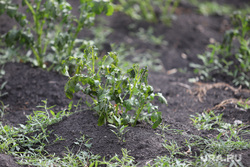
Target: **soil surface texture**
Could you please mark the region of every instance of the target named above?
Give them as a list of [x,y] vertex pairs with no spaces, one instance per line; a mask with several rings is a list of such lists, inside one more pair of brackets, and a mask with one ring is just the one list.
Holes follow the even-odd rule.
[[[189,139],[188,135],[197,135],[205,137],[209,137],[218,135],[218,131],[198,131],[192,123],[190,116],[208,110],[212,109],[217,113],[223,113],[223,121],[229,123],[234,123],[235,120],[239,120],[246,124],[250,124],[250,110],[242,111],[231,101],[250,98],[250,90],[233,87],[231,82],[226,78],[219,77],[216,83],[192,83],[188,80],[195,77],[189,65],[191,62],[198,63],[200,62],[196,55],[204,53],[207,45],[213,41],[221,41],[223,37],[224,32],[230,28],[230,22],[228,17],[222,16],[203,16],[197,13],[196,8],[185,3],[181,3],[177,10],[176,14],[177,18],[173,22],[171,28],[162,24],[156,24],[140,21],[134,21],[129,17],[122,13],[115,13],[111,16],[98,16],[98,20],[106,19],[106,24],[114,30],[107,38],[107,41],[104,47],[105,52],[109,51],[111,43],[125,43],[136,48],[135,53],[144,53],[150,51],[159,53],[163,68],[158,71],[149,71],[149,83],[153,86],[155,91],[160,92],[165,96],[168,102],[168,106],[157,103],[162,114],[164,124],[169,125],[169,129],[177,129],[186,132],[186,137],[173,130],[166,131],[164,140],[174,141],[180,146],[182,152],[187,152],[189,148],[185,144],[185,139]],[[120,142],[112,131],[110,126],[97,126],[98,117],[82,102],[79,110],[61,121],[48,127],[48,130],[54,130],[48,139],[52,143],[46,147],[47,153],[55,154],[62,157],[68,148],[75,154],[79,149],[79,145],[75,145],[76,138],[80,138],[83,134],[91,138],[90,142],[92,143],[90,150],[93,154],[97,154],[108,159],[114,156],[115,154],[122,155],[121,149],[125,148],[130,151],[128,154],[134,157],[139,166],[145,166],[147,162],[161,155],[169,155],[169,152],[162,146],[163,140],[162,135],[155,135],[163,133],[158,129],[152,129],[151,126],[144,123],[140,123],[134,127],[128,127],[128,131],[125,135],[126,142]],[[67,99],[64,92],[64,86],[68,78],[56,72],[51,72],[22,63],[10,63],[4,64],[5,75],[0,80],[0,86],[3,82],[8,81],[6,85],[2,91],[9,93],[0,98],[3,103],[9,105],[0,121],[5,125],[17,126],[20,124],[25,124],[26,116],[33,113],[37,106],[42,104],[41,100],[47,100],[48,106],[57,105],[52,109],[56,112],[66,109],[71,100]],[[138,31],[140,27],[146,29],[152,26],[156,36],[162,35],[168,44],[166,45],[155,45],[151,43],[140,39],[132,34]],[[3,15],[0,18],[0,34],[6,33],[15,23],[10,21],[7,16]],[[0,154],[0,166],[19,166],[11,156]],[[245,167],[250,166],[250,150],[243,150],[236,153],[242,155],[242,162]],[[249,1],[244,1],[232,0],[228,1],[222,0],[217,0],[217,2],[231,4],[241,7],[248,3],[250,5]],[[83,95],[77,94],[73,99],[75,105],[81,98],[83,102],[88,98]],[[90,31],[86,30],[80,33],[79,38],[83,38],[87,35],[91,37]],[[199,155],[199,148],[192,148],[192,155]],[[53,143],[57,135],[60,136],[65,140]],[[76,1],[69,0],[73,7],[78,5]],[[128,28],[130,24],[136,24],[132,28]],[[220,105],[222,101],[226,101],[225,105]],[[177,70],[183,68],[183,73]],[[249,134],[243,138],[250,138]],[[82,146],[81,150],[88,149]]]

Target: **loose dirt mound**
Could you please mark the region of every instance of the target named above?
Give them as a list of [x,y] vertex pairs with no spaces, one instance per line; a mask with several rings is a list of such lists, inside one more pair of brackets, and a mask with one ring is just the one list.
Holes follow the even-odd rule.
[[17,165],[13,157],[9,155],[1,154],[0,155],[0,166],[3,167],[20,167],[20,165]]
[[[93,111],[86,110],[83,104],[81,110],[68,117],[66,117],[60,122],[49,127],[48,130],[54,130],[49,140],[51,143],[55,140],[56,136],[62,136],[63,140],[47,146],[46,149],[49,153],[54,153],[61,156],[69,149],[75,154],[79,150],[79,146],[75,144],[77,138],[80,138],[83,134],[90,138],[90,143],[92,143],[91,152],[102,156],[111,157],[115,154],[121,155],[121,148],[125,148],[130,151],[130,155],[136,158],[136,161],[144,164],[157,156],[170,154],[162,147],[163,138],[155,133],[162,133],[158,130],[154,130],[149,126],[145,124],[139,124],[135,127],[129,127],[125,136],[126,142],[120,142],[115,135],[110,130],[110,126],[97,126],[97,116],[93,115]],[[4,78],[8,83],[5,90],[10,94],[0,99],[5,103],[10,105],[2,120],[2,123],[16,125],[25,121],[25,115],[29,114],[33,111],[40,100],[47,99],[50,105],[57,104],[56,110],[64,109],[70,101],[64,96],[64,84],[68,79],[56,73],[49,72],[39,69],[33,68],[28,65],[15,63],[9,63],[5,65],[6,74]],[[163,114],[163,121],[165,125],[170,125],[169,129],[176,129],[183,130],[188,134],[205,136],[206,133],[198,131],[192,126],[190,119],[190,115],[195,115],[196,111],[201,113],[204,109],[212,108],[228,98],[250,97],[250,93],[245,93],[240,96],[239,94],[235,95],[233,91],[224,87],[209,89],[203,97],[203,102],[199,101],[198,97],[189,92],[197,90],[196,86],[187,82],[188,76],[179,74],[169,76],[165,74],[155,73],[150,73],[149,77],[149,81],[156,91],[161,91],[167,99],[169,103],[167,107],[159,104],[160,110]],[[223,111],[225,121],[231,123],[235,120],[241,120],[245,123],[249,123],[250,113],[236,109],[234,105],[229,104],[223,107]],[[170,141],[174,140],[181,146],[183,152],[188,151],[188,149],[184,144],[186,138],[169,130],[164,139]],[[247,157],[247,152],[243,151],[243,155]],[[88,149],[85,147],[81,147],[82,150]],[[217,111],[222,110],[220,107]],[[79,99],[75,97],[75,101]]]

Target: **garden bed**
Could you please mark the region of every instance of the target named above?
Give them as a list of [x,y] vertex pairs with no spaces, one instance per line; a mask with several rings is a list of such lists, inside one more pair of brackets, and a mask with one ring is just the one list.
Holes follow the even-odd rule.
[[[108,160],[117,154],[122,157],[122,149],[127,149],[130,156],[134,157],[134,163],[140,166],[146,166],[159,156],[166,156],[189,161],[196,161],[194,157],[199,156],[206,142],[200,145],[186,144],[195,142],[198,136],[204,139],[214,139],[219,133],[216,129],[216,124],[213,130],[198,130],[194,125],[191,115],[195,116],[204,112],[209,113],[214,111],[215,115],[222,114],[222,122],[234,125],[237,121],[250,126],[250,109],[241,109],[238,104],[242,99],[250,99],[250,90],[244,87],[233,87],[232,83],[228,78],[218,77],[216,82],[203,83],[199,82],[193,83],[188,81],[196,77],[193,73],[193,69],[189,67],[189,63],[201,63],[196,54],[205,53],[207,45],[216,41],[221,42],[225,31],[231,28],[229,17],[216,15],[210,16],[204,16],[196,12],[196,8],[186,3],[181,3],[176,11],[177,18],[173,22],[171,27],[162,24],[150,23],[143,21],[135,21],[122,13],[116,12],[111,16],[98,16],[96,25],[101,25],[98,21],[105,20],[105,25],[112,29],[102,45],[101,55],[111,50],[111,43],[119,44],[124,43],[135,48],[134,53],[128,58],[133,59],[137,54],[158,53],[158,57],[151,58],[161,60],[156,71],[150,69],[149,76],[149,84],[153,86],[156,92],[161,92],[168,102],[168,106],[158,103],[159,109],[162,113],[162,124],[156,129],[152,129],[150,125],[142,122],[133,127],[128,127],[124,137],[126,142],[119,141],[109,125],[97,126],[98,117],[83,103],[77,107],[77,112],[65,117],[59,122],[48,126],[47,130],[52,132],[48,138],[49,142],[44,149],[50,154],[63,157],[67,151],[77,154],[81,150],[88,150],[93,154],[97,154]],[[68,78],[56,72],[49,72],[26,63],[6,63],[4,67],[5,74],[0,80],[0,85],[6,81],[7,83],[2,91],[9,93],[0,99],[6,105],[10,105],[5,109],[4,116],[0,119],[3,125],[19,126],[27,121],[26,116],[37,110],[36,106],[44,104],[40,100],[47,100],[49,106],[56,105],[52,110],[56,113],[67,108],[70,102],[63,91]],[[135,35],[141,27],[146,30],[150,27],[154,28],[154,36],[163,36],[161,43],[153,43],[145,38]],[[241,162],[245,167],[250,166],[250,148],[246,149],[234,149],[229,153],[242,156]],[[2,14],[0,24],[1,34],[5,33],[14,23],[9,22]],[[178,153],[174,153],[164,147],[164,143],[168,144],[174,141],[178,147]],[[84,134],[91,144],[90,149],[85,145],[76,144],[77,139],[81,138]],[[81,94],[76,94],[73,99],[75,106],[81,98],[83,102],[88,98]],[[94,37],[88,29],[80,33],[80,38]],[[0,154],[0,161],[7,166],[10,157]],[[245,126],[244,130],[248,130],[247,134],[238,134],[244,139],[249,141],[249,133],[250,127]],[[229,4],[233,3],[239,6],[248,2],[231,0]],[[63,140],[54,142],[59,135]],[[212,143],[208,144],[204,147],[211,147]],[[72,7],[77,6],[73,0]],[[223,0],[219,3],[228,3]]]

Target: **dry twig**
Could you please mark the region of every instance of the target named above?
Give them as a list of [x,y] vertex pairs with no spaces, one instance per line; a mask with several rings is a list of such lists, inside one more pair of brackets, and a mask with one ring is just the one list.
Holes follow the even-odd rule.
[[247,104],[250,105],[250,100],[245,101],[241,99],[230,98],[230,99],[223,100],[222,102],[212,108],[207,110],[207,112],[208,112],[221,109],[224,110],[226,105],[229,104],[235,104],[235,105],[239,103],[243,104]]
[[193,89],[189,90],[190,93],[197,96],[199,101],[202,102],[203,102],[203,97],[206,96],[208,90],[215,88],[221,88],[226,87],[224,88],[229,89],[235,93],[233,94],[238,94],[240,92],[245,92],[250,93],[250,90],[246,89],[241,89],[241,85],[239,88],[235,88],[231,86],[228,84],[220,82],[221,83],[211,83],[213,84],[206,83],[196,82],[195,85],[196,85]]

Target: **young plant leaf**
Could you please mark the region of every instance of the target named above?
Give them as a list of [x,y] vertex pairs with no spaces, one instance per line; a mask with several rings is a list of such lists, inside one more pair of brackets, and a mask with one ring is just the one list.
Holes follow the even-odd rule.
[[152,120],[153,124],[152,128],[154,129],[158,127],[162,120],[161,113],[162,112],[154,112],[151,117],[151,122]]
[[158,96],[160,102],[167,105],[168,104],[166,99],[165,98],[162,94],[163,93],[157,93],[156,96]]

